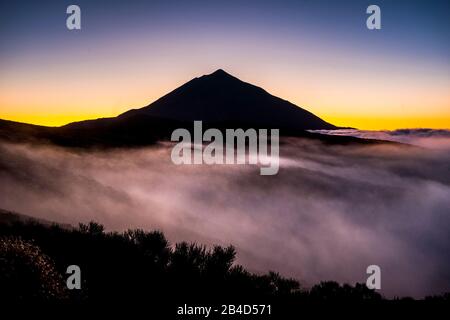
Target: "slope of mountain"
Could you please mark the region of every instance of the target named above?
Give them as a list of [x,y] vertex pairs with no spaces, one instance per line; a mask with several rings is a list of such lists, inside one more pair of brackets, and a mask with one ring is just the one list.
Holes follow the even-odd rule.
[[3,224],[12,224],[20,222],[25,223],[30,223],[39,224],[47,226],[57,225],[65,229],[69,230],[73,228],[70,224],[62,224],[54,222],[49,221],[44,219],[41,219],[26,215],[18,213],[5,210],[0,208],[0,225]]

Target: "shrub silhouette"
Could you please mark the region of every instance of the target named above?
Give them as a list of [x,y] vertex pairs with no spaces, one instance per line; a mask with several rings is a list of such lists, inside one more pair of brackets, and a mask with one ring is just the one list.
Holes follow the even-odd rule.
[[0,298],[3,302],[11,296],[18,300],[48,300],[63,299],[67,298],[67,294],[65,284],[61,276],[55,269],[53,262],[49,257],[42,253],[39,247],[29,242],[14,238],[2,238],[0,241]]
[[350,300],[354,301],[375,300],[381,300],[381,295],[373,290],[371,290],[363,284],[358,283],[353,287],[347,284],[341,285],[339,283],[332,281],[324,281],[312,287],[310,291],[310,297],[313,299],[319,299],[329,301],[335,301]]
[[[8,224],[0,223],[0,293],[3,300],[45,300],[66,299],[71,302],[95,301],[142,301],[155,304],[169,301],[174,304],[192,301],[219,301],[223,303],[239,301],[263,303],[263,301],[281,301],[293,304],[302,304],[314,301],[351,301],[355,302],[376,301],[385,301],[381,295],[362,284],[352,286],[331,281],[318,283],[309,290],[302,288],[297,280],[285,278],[275,272],[260,275],[249,272],[239,265],[235,264],[236,252],[234,247],[215,246],[211,248],[194,243],[183,242],[171,245],[161,231],[129,230],[121,233],[115,232],[105,232],[103,226],[94,222],[87,224],[80,224],[78,228],[71,228],[54,225],[48,226],[33,222],[13,222]],[[65,286],[66,268],[70,265],[77,265],[81,268],[82,278],[82,290],[68,290]],[[428,301],[449,301],[447,295],[429,297]]]

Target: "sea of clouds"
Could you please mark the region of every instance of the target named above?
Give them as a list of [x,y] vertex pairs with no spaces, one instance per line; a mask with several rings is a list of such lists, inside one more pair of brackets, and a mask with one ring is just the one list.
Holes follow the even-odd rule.
[[[258,166],[242,165],[174,165],[170,160],[171,144],[131,150],[78,151],[46,146],[0,143],[0,208],[54,221],[74,224],[94,220],[103,224],[109,230],[124,230],[130,228],[161,229],[172,243],[185,240],[209,244],[235,245],[238,251],[238,262],[254,272],[279,271],[282,275],[298,278],[305,287],[323,280],[335,280],[341,282],[365,282],[367,265],[380,265],[382,274],[382,293],[390,297],[397,295],[418,297],[450,290],[450,147],[450,137],[440,134],[425,137],[434,143],[423,144],[424,137],[413,133],[407,142],[420,141],[420,148],[393,144],[328,145],[296,138],[282,140],[280,147],[280,170],[276,176],[260,176]],[[396,137],[405,142],[406,133],[372,133],[372,137],[379,139],[381,134]],[[366,132],[354,132],[353,135],[368,137]]]
[[346,136],[350,136],[367,139],[373,139],[391,141],[420,146],[427,148],[438,149],[445,149],[450,150],[450,130],[442,129],[431,129],[424,128],[420,129],[409,129],[385,130],[378,131],[370,130],[347,129],[331,130],[311,130],[309,131],[324,134]]

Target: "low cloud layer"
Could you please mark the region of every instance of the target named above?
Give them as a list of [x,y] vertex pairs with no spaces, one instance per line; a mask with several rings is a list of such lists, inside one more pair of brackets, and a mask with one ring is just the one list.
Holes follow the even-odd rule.
[[367,139],[372,139],[392,141],[424,147],[433,149],[450,150],[450,130],[442,129],[401,129],[389,131],[389,130],[376,131],[351,129],[342,129],[338,130],[311,130],[312,132],[316,132],[324,134],[335,135],[350,136]]
[[428,149],[390,145],[331,146],[300,139],[283,140],[280,149],[280,172],[274,176],[260,176],[258,166],[226,165],[175,165],[170,162],[170,145],[128,151],[76,152],[52,147],[0,144],[0,208],[54,221],[73,224],[95,220],[112,230],[123,230],[129,228],[162,229],[172,242],[186,240],[210,244],[234,244],[238,250],[238,262],[255,272],[275,270],[286,276],[297,277],[305,287],[326,279],[344,282],[365,282],[367,265],[378,264],[382,272],[382,293],[388,296],[407,295],[418,297],[450,290],[450,154],[447,149]]

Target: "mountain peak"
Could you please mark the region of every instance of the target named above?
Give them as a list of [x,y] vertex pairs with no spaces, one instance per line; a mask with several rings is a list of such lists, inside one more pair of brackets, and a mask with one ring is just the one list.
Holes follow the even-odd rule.
[[220,69],[218,69],[211,74],[209,75],[230,75],[222,69],[218,68]]
[[217,70],[210,74],[206,75],[206,77],[221,77],[221,78],[225,77],[236,78],[222,69],[217,69]]

